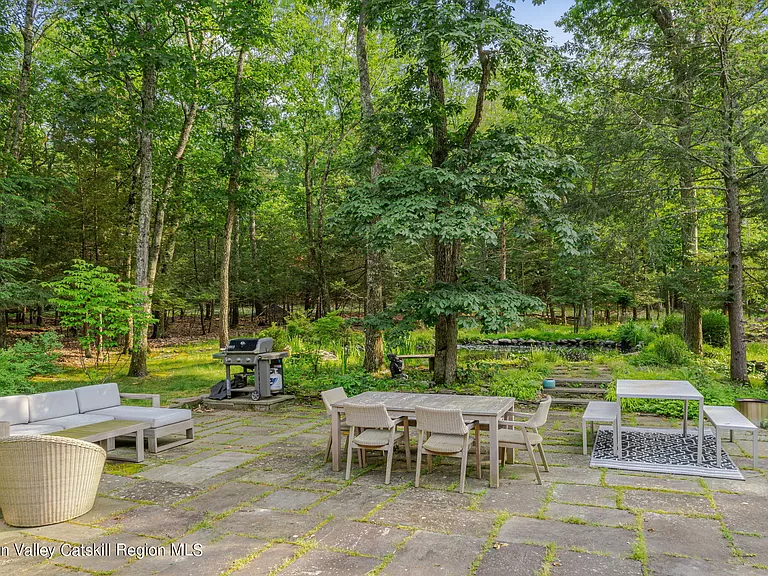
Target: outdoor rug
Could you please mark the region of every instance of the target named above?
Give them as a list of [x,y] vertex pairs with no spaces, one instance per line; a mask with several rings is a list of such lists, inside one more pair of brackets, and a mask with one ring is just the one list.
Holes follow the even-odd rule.
[[617,459],[613,452],[613,431],[611,426],[600,426],[596,438],[590,463],[591,467],[608,468],[657,473],[678,474],[707,477],[744,480],[742,473],[723,449],[721,455],[721,468],[716,467],[716,440],[714,434],[705,428],[703,444],[702,465],[697,465],[697,431],[695,427],[689,427],[688,436],[684,438],[680,429],[622,428],[622,459]]

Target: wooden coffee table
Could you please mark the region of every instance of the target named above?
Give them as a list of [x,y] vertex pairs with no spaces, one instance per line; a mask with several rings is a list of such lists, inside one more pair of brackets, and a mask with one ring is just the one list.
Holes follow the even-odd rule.
[[[49,435],[77,439],[98,444],[107,451],[109,459],[140,463],[144,461],[144,430],[150,427],[150,423],[137,421],[117,420],[103,422],[76,427],[48,434]],[[136,454],[135,458],[111,455],[109,453],[115,446],[115,439],[120,436],[135,436],[135,446]]]

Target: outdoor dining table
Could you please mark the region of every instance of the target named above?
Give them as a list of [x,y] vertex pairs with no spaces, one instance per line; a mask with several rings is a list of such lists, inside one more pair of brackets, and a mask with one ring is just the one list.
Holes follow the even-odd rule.
[[498,424],[507,412],[514,410],[515,399],[507,397],[469,396],[460,395],[383,392],[365,392],[356,396],[332,404],[332,469],[337,472],[341,470],[341,415],[344,411],[344,405],[349,402],[357,404],[371,404],[384,403],[390,416],[415,418],[415,406],[423,407],[460,409],[466,421],[477,420],[481,426],[488,426],[490,440],[490,487],[499,487],[499,467]]
[[642,398],[684,400],[683,436],[687,436],[688,401],[699,401],[697,464],[702,465],[702,451],[704,432],[704,420],[703,416],[704,400],[702,395],[689,381],[661,380],[617,380],[616,391],[617,413],[617,456],[620,460],[622,456],[621,407],[621,398]]

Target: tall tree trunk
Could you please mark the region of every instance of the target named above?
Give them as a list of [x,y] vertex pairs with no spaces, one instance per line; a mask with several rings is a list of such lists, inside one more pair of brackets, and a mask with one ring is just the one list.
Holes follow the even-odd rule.
[[[374,116],[367,49],[367,8],[368,0],[361,0],[357,32],[357,57],[363,125],[370,149],[372,160],[370,178],[373,186],[382,172],[382,162],[379,156],[377,143],[371,141],[371,124]],[[383,292],[381,270],[382,261],[381,254],[369,244],[366,248],[366,292],[364,308],[364,316],[373,316],[383,311],[382,298]],[[368,372],[378,371],[384,363],[383,336],[381,330],[365,325],[365,342],[364,369]]]
[[24,26],[21,32],[23,40],[23,50],[22,63],[15,109],[13,114],[10,135],[7,142],[6,149],[17,161],[20,157],[21,142],[26,119],[29,94],[32,58],[34,43],[34,34],[33,27],[36,8],[37,4],[36,0],[26,0]]
[[730,72],[731,31],[727,26],[719,38],[719,51],[722,128],[722,172],[724,183],[727,227],[728,281],[729,296],[727,301],[730,335],[730,370],[731,380],[743,382],[748,381],[743,311],[743,266],[741,236],[741,210],[735,153],[735,126],[737,119],[737,107],[736,98],[732,90]]
[[[142,305],[144,314],[149,317],[151,313],[151,298],[148,292],[149,252],[149,236],[153,202],[152,176],[153,164],[153,129],[157,81],[157,65],[154,57],[146,56],[142,73],[142,91],[141,102],[142,106],[139,137],[141,161],[140,166],[140,196],[135,264],[136,276],[136,286],[145,293]],[[134,323],[134,343],[128,375],[138,377],[147,376],[148,336],[148,327]]]
[[503,281],[507,280],[507,239],[506,220],[502,219],[500,231],[500,270],[499,279]]
[[220,296],[219,300],[220,314],[218,335],[220,347],[225,347],[229,339],[229,272],[233,230],[237,215],[235,197],[240,186],[240,164],[242,153],[242,141],[240,111],[241,86],[246,52],[245,48],[240,48],[238,57],[234,88],[232,113],[233,121],[233,149],[232,162],[228,186],[228,207],[224,238],[223,252],[220,269]]
[[[677,160],[680,195],[683,212],[681,217],[682,247],[682,267],[689,277],[697,273],[698,239],[698,224],[697,193],[695,185],[695,176],[691,165],[690,152],[692,145],[693,129],[691,125],[691,70],[685,59],[688,55],[690,48],[679,27],[675,25],[673,12],[667,4],[657,4],[651,11],[652,17],[665,37],[671,71],[673,76],[675,101],[672,107],[672,113],[677,129],[678,156]],[[703,342],[701,306],[692,295],[686,294],[683,301],[684,327],[684,338],[690,350],[697,355],[702,355]],[[686,292],[692,292],[692,286]]]

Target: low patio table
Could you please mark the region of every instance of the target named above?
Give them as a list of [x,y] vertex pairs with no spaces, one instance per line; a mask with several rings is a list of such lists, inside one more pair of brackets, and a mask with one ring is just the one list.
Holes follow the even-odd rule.
[[[140,463],[144,461],[144,430],[150,427],[150,423],[141,421],[111,420],[103,422],[70,428],[57,432],[50,433],[47,435],[77,439],[98,444],[107,451],[108,459]],[[128,456],[124,457],[111,454],[115,444],[115,439],[120,436],[135,436],[135,457]]]
[[460,409],[466,420],[477,420],[481,426],[488,426],[490,438],[490,487],[499,487],[499,470],[498,425],[506,413],[514,409],[515,398],[506,397],[470,396],[460,395],[383,392],[367,392],[332,404],[332,460],[333,470],[337,472],[341,470],[341,415],[344,411],[344,403],[369,404],[384,403],[391,417],[407,416],[414,419],[416,406],[435,408],[445,408]]
[[617,380],[616,392],[618,413],[617,418],[618,429],[617,434],[617,458],[622,458],[621,404],[621,398],[647,398],[680,400],[684,401],[683,436],[687,436],[688,401],[699,401],[697,464],[702,465],[702,451],[704,432],[704,423],[703,410],[704,406],[702,394],[688,381],[663,380]]

